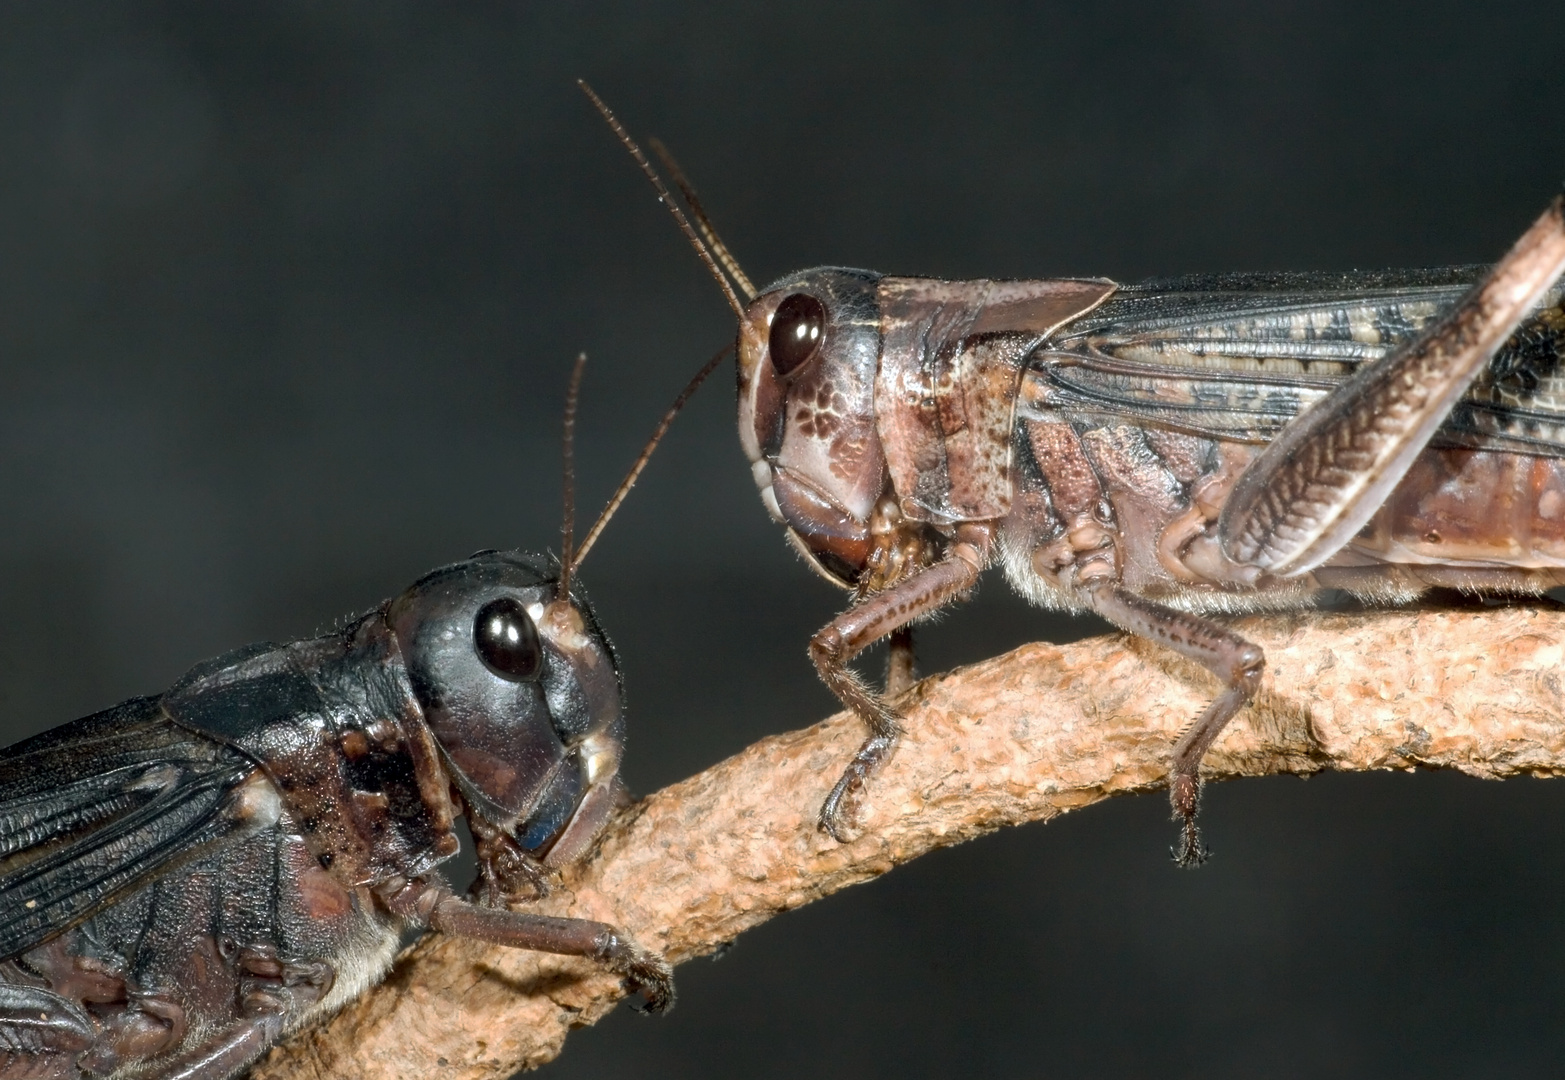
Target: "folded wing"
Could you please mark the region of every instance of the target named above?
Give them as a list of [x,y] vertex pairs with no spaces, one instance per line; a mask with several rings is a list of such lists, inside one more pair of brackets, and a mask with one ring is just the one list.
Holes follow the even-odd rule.
[[[1456,303],[1487,268],[1475,266],[1421,271],[1340,274],[1230,275],[1159,280],[1122,288],[1100,308],[1062,330],[1034,356],[1021,392],[1022,415],[1069,411],[1085,419],[1157,424],[1204,436],[1259,443],[1269,441],[1291,419],[1363,363],[1374,361],[1413,337]],[[1436,435],[1433,445],[1478,447],[1555,457],[1565,456],[1565,315],[1557,287],[1503,346]]]
[[0,958],[16,955],[72,927],[160,875],[203,857],[276,821],[275,808],[263,796],[271,790],[254,763],[234,749],[181,728],[165,717],[154,698],[135,699],[0,751]]

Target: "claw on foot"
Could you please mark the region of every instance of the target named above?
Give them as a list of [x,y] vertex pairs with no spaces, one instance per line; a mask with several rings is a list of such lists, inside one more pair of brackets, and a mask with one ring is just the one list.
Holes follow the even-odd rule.
[[1198,866],[1205,862],[1210,853],[1202,844],[1199,831],[1195,822],[1199,801],[1199,782],[1196,777],[1185,774],[1175,774],[1170,781],[1170,799],[1173,810],[1173,820],[1181,824],[1181,837],[1179,842],[1172,850],[1173,858],[1182,869]]
[[868,780],[891,755],[897,740],[895,736],[871,736],[865,742],[823,803],[818,820],[818,828],[840,843],[847,843],[856,837],[858,812],[862,796]]
[[662,1013],[672,1008],[675,998],[671,967],[661,955],[644,949],[625,934],[611,928],[606,929],[597,939],[593,953],[607,968],[625,978],[631,992],[641,992],[645,1002],[640,1011],[651,1013]]
[[846,770],[824,802],[818,816],[818,828],[839,843],[849,843],[857,834],[856,824],[860,798],[864,785],[864,774],[855,764]]
[[638,1011],[650,1014],[662,1014],[672,1009],[676,998],[670,965],[660,955],[638,951],[640,955],[628,961],[621,971],[633,992],[640,992],[644,1000]]
[[1180,841],[1171,851],[1176,864],[1182,868],[1191,868],[1199,866],[1206,861],[1210,853],[1202,844],[1199,831],[1193,820],[1185,820],[1182,825]]

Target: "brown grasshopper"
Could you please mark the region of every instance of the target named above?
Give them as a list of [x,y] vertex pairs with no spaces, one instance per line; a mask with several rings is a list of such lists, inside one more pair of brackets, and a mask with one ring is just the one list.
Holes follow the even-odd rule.
[[717,237],[676,165],[657,147],[703,231],[698,239],[624,129],[594,96],[718,279],[738,317],[739,434],[765,505],[812,567],[855,595],[849,608],[814,635],[809,652],[823,680],[871,731],[821,809],[820,827],[844,840],[866,780],[891,756],[903,727],[899,713],[846,666],[864,648],[893,634],[888,697],[911,679],[909,625],[967,594],[985,569],[999,563],[1015,589],[1044,607],[1095,614],[1208,667],[1225,688],[1173,745],[1170,784],[1182,865],[1206,857],[1195,824],[1203,754],[1260,686],[1264,652],[1206,615],[1307,606],[1331,588],[1374,602],[1405,602],[1434,587],[1532,596],[1565,582],[1565,322],[1558,279],[1565,268],[1565,222],[1558,198],[1496,266],[1331,275],[1216,275],[1123,285],[1104,279],[943,281],[829,267],[789,275],[757,293]]

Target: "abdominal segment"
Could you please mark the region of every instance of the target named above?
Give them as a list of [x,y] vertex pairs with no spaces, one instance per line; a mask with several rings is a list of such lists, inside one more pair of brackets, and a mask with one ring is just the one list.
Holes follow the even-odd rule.
[[1222,551],[1218,523],[1226,496],[1263,445],[1219,440],[1143,425],[1085,423],[1034,416],[1018,422],[1016,496],[1001,528],[1008,572],[1022,591],[1047,604],[1074,607],[1069,595],[1087,580],[1108,575],[1139,594],[1193,610],[1238,610],[1306,605],[1321,588],[1343,588],[1372,599],[1406,600],[1435,585],[1478,591],[1535,593],[1565,582],[1565,459],[1468,448],[1428,447],[1362,531],[1315,571],[1287,579],[1259,573],[1231,562]]

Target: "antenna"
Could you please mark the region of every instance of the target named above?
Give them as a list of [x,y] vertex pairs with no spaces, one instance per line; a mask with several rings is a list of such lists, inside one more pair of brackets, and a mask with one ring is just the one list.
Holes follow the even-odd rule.
[[640,167],[657,192],[659,199],[675,218],[676,222],[718,283],[738,319],[744,320],[744,308],[711,252],[702,241],[643,152],[611,110],[584,80],[578,80],[578,85],[596,108]]
[[[571,559],[567,560],[564,573],[568,576],[573,569],[579,566],[640,476],[656,447],[667,431],[675,417],[711,372],[715,370],[733,348],[731,344],[718,351],[689,382],[666,412],[630,470],[615,492]],[[578,372],[582,361],[578,360]]]
[[753,299],[757,291],[717,233],[706,214],[697,194],[675,159],[662,142],[654,136],[647,139],[651,148],[675,182],[695,218],[703,238],[714,256],[735,283],[747,301]]
[[563,505],[561,573],[558,595],[568,600],[570,593],[570,579],[574,565],[580,558],[573,556],[575,506],[574,489],[574,442],[575,422],[581,383],[588,354],[581,352],[575,361],[568,386],[563,421]]

